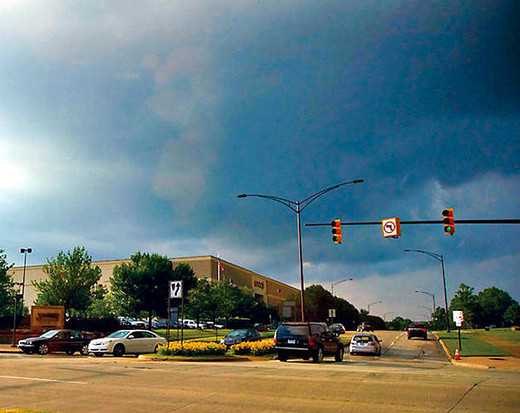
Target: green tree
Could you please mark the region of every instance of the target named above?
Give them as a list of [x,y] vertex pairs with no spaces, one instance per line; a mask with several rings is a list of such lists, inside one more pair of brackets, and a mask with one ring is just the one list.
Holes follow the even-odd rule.
[[7,264],[7,256],[5,255],[3,250],[0,250],[0,316],[13,315],[13,307],[16,291],[13,287],[13,281],[11,277],[8,272],[12,265]]
[[433,319],[432,324],[432,329],[435,331],[443,330],[446,329],[446,315],[445,317],[446,312],[444,308],[442,307],[437,307],[434,312],[432,316]]
[[463,311],[464,315],[464,321],[463,325],[466,327],[473,328],[477,327],[480,323],[480,315],[482,310],[476,295],[473,292],[474,288],[468,286],[463,283],[461,283],[458,290],[450,303],[450,313],[453,311]]
[[508,326],[519,326],[520,324],[520,306],[518,302],[514,301],[513,301],[504,313],[504,320]]
[[213,301],[212,286],[207,279],[198,279],[196,285],[196,286],[189,291],[187,295],[187,304],[186,308],[188,313],[195,319],[198,325],[202,318],[214,318],[215,309],[215,305]]
[[224,318],[227,327],[230,318],[240,314],[238,308],[241,298],[241,292],[239,288],[229,283],[228,281],[222,280],[214,284],[212,290],[212,300],[214,304],[215,312],[215,316]]
[[84,247],[76,247],[71,251],[66,252],[60,251],[56,258],[47,259],[47,263],[43,268],[43,272],[48,275],[46,279],[39,281],[33,281],[33,284],[38,293],[35,303],[38,305],[61,305],[65,307],[65,311],[67,315],[72,316],[82,315],[87,308],[91,305],[96,293],[96,285],[101,277],[101,271],[99,267],[91,267],[92,260],[88,253]]
[[503,326],[505,322],[504,318],[504,314],[509,307],[513,302],[513,300],[507,292],[494,287],[490,287],[485,289],[478,293],[478,302],[481,308],[481,319],[483,326],[492,325]]
[[149,326],[151,326],[151,318],[155,314],[163,317],[167,317],[167,308],[169,281],[184,280],[184,294],[187,295],[189,291],[196,283],[194,272],[188,264],[179,264],[174,270],[171,262],[167,257],[156,254],[151,254],[138,252],[131,257],[130,262],[121,264],[115,267],[111,279],[111,290],[117,304],[118,310],[122,311],[125,315],[138,316],[143,312],[147,315]]

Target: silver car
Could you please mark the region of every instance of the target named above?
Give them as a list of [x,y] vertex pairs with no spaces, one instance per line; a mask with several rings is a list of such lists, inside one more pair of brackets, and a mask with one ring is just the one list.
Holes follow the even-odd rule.
[[351,355],[358,354],[372,354],[377,356],[381,356],[381,344],[382,340],[380,340],[373,334],[365,333],[357,334],[352,337],[349,350]]
[[121,330],[111,334],[107,337],[90,341],[88,348],[88,352],[98,357],[110,353],[117,357],[121,357],[125,354],[138,354],[155,353],[160,346],[167,345],[167,340],[154,332],[146,330]]

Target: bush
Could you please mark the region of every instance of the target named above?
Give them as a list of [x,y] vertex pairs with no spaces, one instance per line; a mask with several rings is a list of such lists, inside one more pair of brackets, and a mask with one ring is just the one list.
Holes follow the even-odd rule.
[[158,349],[158,354],[172,356],[187,356],[191,357],[193,356],[216,355],[224,355],[226,352],[226,346],[223,344],[212,342],[186,342],[181,346],[181,342],[170,342],[167,346],[163,346]]
[[260,356],[268,354],[275,354],[274,345],[274,340],[265,340],[267,341],[245,342],[240,343],[234,345],[230,347],[230,353],[237,355],[247,355]]

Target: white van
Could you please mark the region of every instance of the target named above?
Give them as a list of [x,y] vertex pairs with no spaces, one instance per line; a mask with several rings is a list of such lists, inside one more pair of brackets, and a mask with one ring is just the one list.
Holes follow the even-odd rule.
[[183,322],[183,324],[184,328],[195,329],[197,329],[197,323],[193,320],[188,319],[184,319]]

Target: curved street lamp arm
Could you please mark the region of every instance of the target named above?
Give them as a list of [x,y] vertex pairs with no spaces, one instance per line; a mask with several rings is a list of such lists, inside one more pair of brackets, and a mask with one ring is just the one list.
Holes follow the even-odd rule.
[[341,183],[324,189],[312,195],[311,195],[300,202],[301,206],[299,211],[303,211],[308,205],[321,196],[330,191],[342,186],[349,184],[355,184],[364,182],[364,180],[362,179],[357,179],[359,180],[355,180]]
[[352,278],[345,278],[347,279],[343,279],[333,283],[331,284],[334,285],[334,286],[340,283],[347,281],[351,281],[354,279]]
[[428,295],[433,298],[435,295],[432,293],[427,292],[418,290],[415,290],[416,293],[422,293]]
[[428,251],[418,250],[410,250],[406,249],[403,251],[408,252],[413,252],[422,253],[430,256],[440,261],[442,261],[442,255],[436,254]]
[[275,196],[266,195],[260,194],[241,194],[236,196],[239,198],[252,197],[257,197],[269,199],[282,204],[289,208],[295,212],[298,212],[296,208],[292,206],[298,204],[294,201],[293,201],[283,198]]

